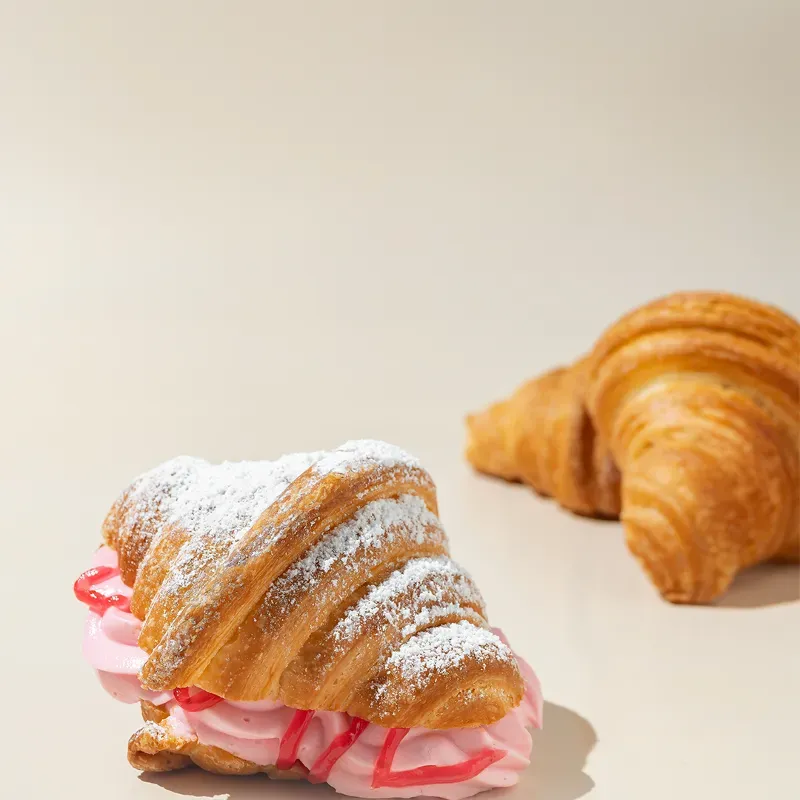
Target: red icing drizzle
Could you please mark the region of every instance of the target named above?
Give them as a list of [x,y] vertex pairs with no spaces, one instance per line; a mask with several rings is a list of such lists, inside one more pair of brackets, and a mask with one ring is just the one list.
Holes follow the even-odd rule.
[[130,609],[130,598],[120,594],[104,594],[93,588],[94,585],[105,581],[119,574],[119,570],[109,566],[98,566],[90,569],[81,574],[75,582],[73,588],[76,598],[90,607],[92,611],[102,615],[110,608],[115,607],[127,613]]
[[446,766],[427,765],[408,770],[393,772],[391,768],[398,747],[410,730],[406,728],[395,728],[388,731],[376,763],[371,788],[398,788],[448,783],[456,783],[472,779],[488,767],[500,760],[506,755],[506,751],[485,748],[464,762]]
[[281,740],[278,758],[275,766],[281,770],[288,770],[294,766],[302,739],[315,713],[313,710],[297,710]]
[[354,717],[348,730],[336,736],[327,748],[314,763],[307,777],[311,783],[323,783],[327,781],[331,771],[337,762],[350,748],[357,740],[369,724],[366,720]]
[[173,696],[180,707],[184,710],[190,712],[197,712],[214,706],[223,700],[223,698],[214,694],[201,689],[196,689],[191,694],[189,688],[178,688],[173,691]]

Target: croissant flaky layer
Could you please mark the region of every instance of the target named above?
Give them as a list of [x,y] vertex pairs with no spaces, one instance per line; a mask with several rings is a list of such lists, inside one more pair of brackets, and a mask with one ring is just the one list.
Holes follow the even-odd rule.
[[526,384],[511,398],[469,418],[467,456],[476,469],[508,479],[523,481],[579,513],[623,518],[627,543],[664,597],[675,602],[708,602],[722,594],[740,569],[768,559],[800,560],[800,324],[782,311],[743,298],[717,293],[680,293],[655,301],[626,315],[606,331],[586,358]]
[[513,652],[489,630],[482,598],[471,578],[448,557],[448,543],[438,518],[434,483],[414,458],[384,443],[361,440],[327,453],[296,454],[271,462],[212,465],[186,456],[166,463],[139,478],[117,501],[104,523],[104,539],[118,554],[122,580],[134,589],[130,609],[144,623],[137,643],[150,655],[139,674],[143,687],[156,692],[194,685],[232,701],[276,700],[298,709],[341,711],[386,727],[452,728],[492,724],[521,702],[524,687]]

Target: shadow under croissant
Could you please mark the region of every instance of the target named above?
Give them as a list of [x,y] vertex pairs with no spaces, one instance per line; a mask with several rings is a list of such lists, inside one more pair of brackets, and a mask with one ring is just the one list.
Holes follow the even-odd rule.
[[533,732],[532,766],[524,773],[518,788],[508,791],[509,800],[511,796],[535,800],[576,800],[590,791],[595,785],[591,777],[584,771],[585,763],[598,738],[593,727],[587,720],[568,708],[549,702],[544,702],[544,728]]
[[344,797],[325,784],[313,785],[303,781],[287,780],[273,780],[265,774],[259,774],[247,776],[237,775],[219,775],[210,773],[195,767],[191,767],[170,772],[158,773],[141,773],[138,778],[146,783],[157,784],[177,795],[204,798],[219,797],[231,800],[264,800],[267,796],[271,800],[331,800]]
[[796,563],[763,563],[744,570],[736,577],[727,592],[713,604],[717,607],[728,608],[756,608],[800,601],[800,569]]
[[[519,784],[513,788],[483,793],[476,797],[488,800],[511,800],[517,798],[529,800],[578,800],[594,786],[594,782],[583,770],[587,758],[597,740],[594,729],[588,721],[569,709],[546,701],[544,707],[544,729],[533,732],[532,765],[523,773]],[[157,784],[175,794],[192,797],[226,797],[230,800],[262,800],[267,795],[275,800],[330,800],[343,797],[325,785],[313,785],[300,781],[274,781],[265,786],[270,780],[266,775],[242,776],[227,776],[215,775],[196,768],[190,768],[166,773],[144,773],[139,776],[142,781]]]

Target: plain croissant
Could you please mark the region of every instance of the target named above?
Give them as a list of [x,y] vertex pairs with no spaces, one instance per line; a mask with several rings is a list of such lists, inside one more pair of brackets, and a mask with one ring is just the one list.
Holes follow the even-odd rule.
[[524,481],[577,513],[607,517],[621,515],[628,545],[663,596],[672,602],[705,603],[722,594],[740,569],[769,559],[800,561],[800,324],[778,309],[743,298],[717,293],[680,293],[650,303],[626,315],[605,332],[589,355],[569,368],[553,371],[524,385],[513,397],[469,418],[467,458],[478,470],[512,480]]

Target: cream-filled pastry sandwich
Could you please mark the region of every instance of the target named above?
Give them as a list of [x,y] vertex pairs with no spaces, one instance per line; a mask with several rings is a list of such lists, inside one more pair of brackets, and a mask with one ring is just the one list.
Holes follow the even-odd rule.
[[488,622],[483,600],[471,577],[448,556],[448,541],[438,518],[434,483],[415,459],[397,448],[378,441],[356,441],[329,452],[289,455],[274,461],[213,464],[189,457],[174,458],[139,477],[114,504],[103,526],[104,544],[94,555],[91,567],[75,582],[75,595],[89,607],[83,651],[106,689],[121,702],[140,704],[145,723],[128,741],[128,761],[140,771],[168,771],[195,764],[216,773],[267,773],[271,776],[325,782],[344,795],[373,798],[432,796],[458,800],[491,788],[512,786],[529,762],[532,728],[541,726],[542,700],[537,676]]

